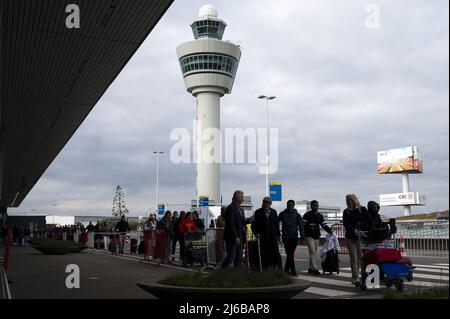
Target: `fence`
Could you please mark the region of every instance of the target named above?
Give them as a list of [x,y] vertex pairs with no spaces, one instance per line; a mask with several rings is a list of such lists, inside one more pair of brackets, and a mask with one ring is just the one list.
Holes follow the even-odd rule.
[[418,257],[449,257],[449,220],[434,220],[432,221],[411,221],[397,222],[397,233],[395,239],[396,243],[396,247],[400,247],[400,240],[403,239],[407,256]]
[[224,228],[209,228],[211,229],[206,229],[206,233],[205,237],[207,245],[207,264],[216,266],[220,265],[223,261],[226,253],[224,239],[223,241],[224,233]]
[[[397,232],[393,238],[395,248],[400,248],[400,241],[404,241],[404,247],[406,251],[406,255],[412,257],[449,257],[449,248],[448,244],[449,240],[449,222],[445,220],[437,220],[435,221],[429,221],[397,222]],[[338,238],[342,254],[348,254],[345,237],[345,229],[343,224],[337,223],[332,226],[332,229]]]
[[[7,275],[9,260],[10,251],[13,238],[11,229],[8,229],[7,236],[4,243],[0,241],[0,299],[11,299],[11,297]],[[3,244],[4,246],[4,253],[3,250]]]

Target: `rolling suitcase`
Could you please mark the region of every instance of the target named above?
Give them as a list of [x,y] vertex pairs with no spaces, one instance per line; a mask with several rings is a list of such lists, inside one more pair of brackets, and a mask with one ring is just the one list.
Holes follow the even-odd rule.
[[331,275],[334,271],[335,272],[339,275],[339,255],[337,250],[336,249],[332,249],[327,252],[324,260],[322,263],[322,267],[323,273],[329,272]]
[[142,241],[139,243],[138,250],[138,254],[144,254],[144,241]]
[[133,237],[130,241],[130,253],[133,254],[137,254],[138,250],[138,240],[134,238]]

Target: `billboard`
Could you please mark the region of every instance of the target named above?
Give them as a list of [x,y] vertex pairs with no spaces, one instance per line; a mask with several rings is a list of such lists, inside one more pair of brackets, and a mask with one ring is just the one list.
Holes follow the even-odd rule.
[[410,146],[406,147],[394,149],[385,151],[381,151],[377,153],[377,172],[380,174],[405,173],[423,173],[423,164],[421,155],[416,146]]
[[425,206],[425,200],[426,200],[425,196],[420,194],[417,192],[409,192],[407,193],[384,194],[380,195],[380,206],[402,206],[406,205],[419,206]]

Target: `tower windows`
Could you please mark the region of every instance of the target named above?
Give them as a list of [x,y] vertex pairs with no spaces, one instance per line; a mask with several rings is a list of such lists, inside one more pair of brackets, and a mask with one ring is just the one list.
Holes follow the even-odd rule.
[[228,56],[225,56],[217,54],[209,54],[207,55],[204,54],[200,55],[193,55],[185,57],[180,60],[180,64],[183,74],[193,71],[214,70],[229,73],[233,76],[236,70],[237,64],[237,60]]

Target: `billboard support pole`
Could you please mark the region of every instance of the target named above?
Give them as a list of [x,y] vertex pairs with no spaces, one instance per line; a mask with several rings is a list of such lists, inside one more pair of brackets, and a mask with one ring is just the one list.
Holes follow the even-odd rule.
[[[407,173],[402,173],[402,177],[403,193],[409,193],[409,174]],[[411,206],[409,205],[405,205],[404,208],[404,216],[410,216],[411,214]]]

